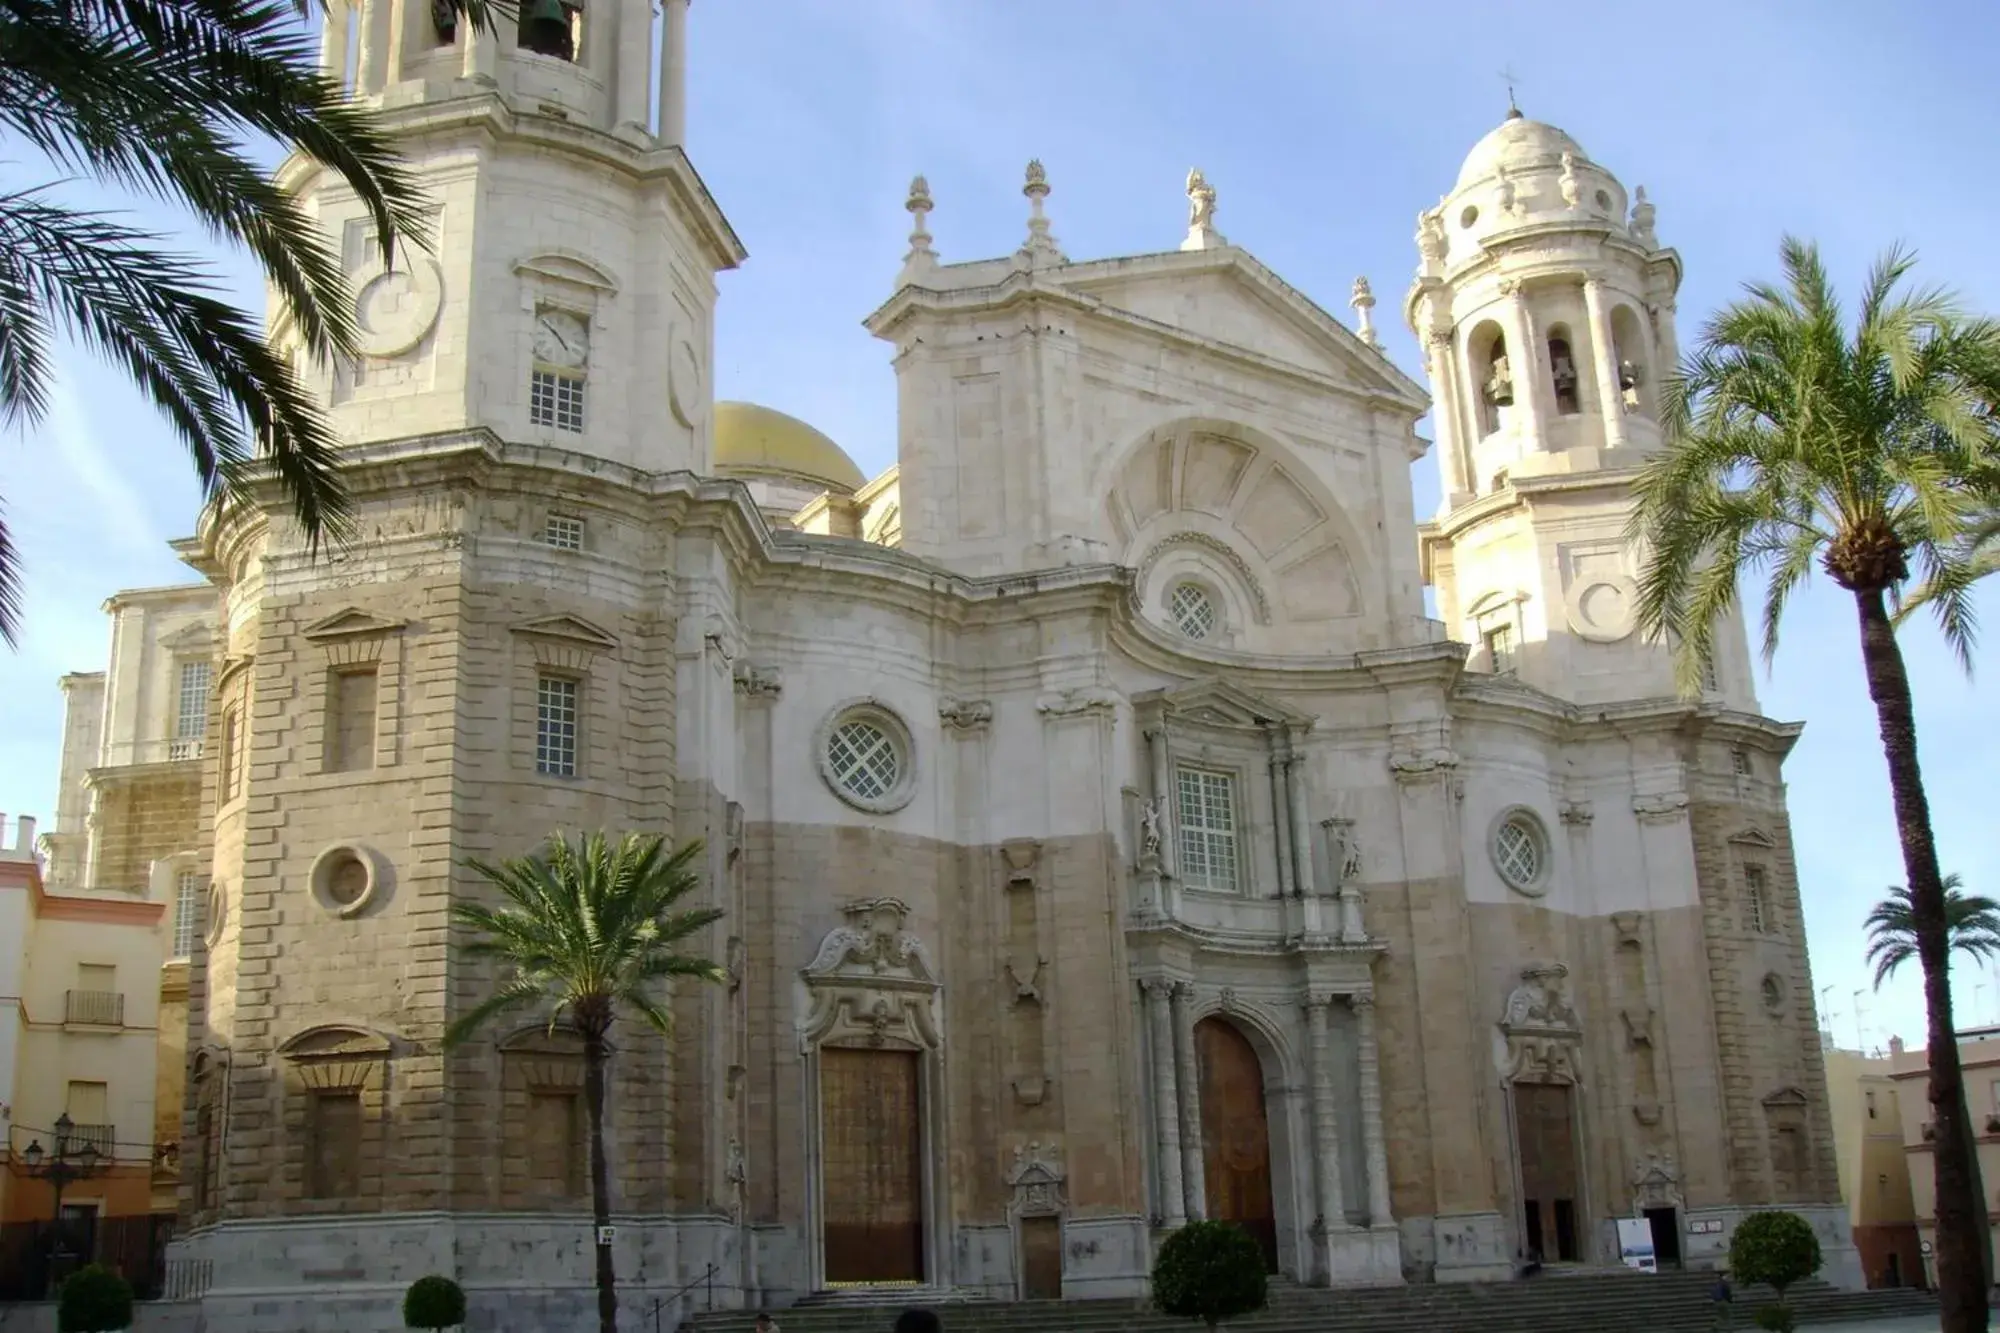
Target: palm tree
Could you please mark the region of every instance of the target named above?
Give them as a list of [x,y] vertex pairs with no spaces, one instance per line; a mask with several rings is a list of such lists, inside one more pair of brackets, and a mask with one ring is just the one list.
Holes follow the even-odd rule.
[[[1903,963],[1918,954],[1910,894],[1905,886],[1890,886],[1887,897],[1875,905],[1865,922],[1870,941],[1865,960],[1874,965],[1874,988],[1878,990]],[[1946,923],[1951,949],[1984,962],[2000,955],[2000,902],[1988,897],[1963,893],[1961,876],[1955,872],[1944,877]]]
[[[426,212],[419,192],[373,115],[320,73],[304,0],[0,0],[0,132],[45,159],[60,177],[82,176],[186,208],[217,237],[248,248],[289,310],[302,358],[322,362],[356,355],[357,325],[338,253],[313,219],[267,177],[250,154],[255,140],[276,140],[338,175],[367,208],[387,258],[396,240],[419,243]],[[195,260],[159,247],[156,237],[74,204],[50,184],[0,194],[0,422],[40,421],[48,409],[55,334],[64,332],[128,370],[186,446],[206,494],[240,493],[258,459],[270,466],[310,544],[345,536],[348,507],[335,467],[332,432],[288,359],[270,346],[250,318],[217,297],[215,274]],[[19,553],[0,522],[0,638],[16,644],[21,608]],[[494,0],[451,0],[476,25],[492,27]]]
[[[1968,574],[1968,582],[1979,580],[2000,571],[2000,508],[1996,508],[1976,517],[1968,526],[1959,543]],[[1927,581],[1903,599],[1893,618],[1898,627],[1907,619],[1930,604],[1934,597],[1932,586]]]
[[1698,345],[1665,392],[1661,410],[1668,446],[1642,470],[1630,533],[1647,551],[1640,579],[1639,620],[1645,632],[1675,641],[1678,685],[1691,695],[1712,656],[1716,624],[1735,607],[1741,576],[1765,572],[1761,643],[1767,661],[1775,654],[1784,607],[1817,565],[1853,599],[1866,675],[1889,772],[1917,954],[1925,972],[1932,1114],[1961,1132],[1939,1135],[1934,1155],[1938,1264],[1945,1330],[1966,1333],[1986,1328],[1986,1238],[1951,1008],[1945,897],[1919,763],[1909,681],[1890,617],[1890,601],[1916,570],[1933,589],[1928,605],[1963,664],[1969,665],[1974,630],[1964,538],[1974,516],[2000,502],[1994,411],[2000,406],[2000,325],[1961,316],[1949,296],[1901,288],[1914,260],[1902,250],[1890,250],[1870,272],[1851,333],[1814,246],[1787,237],[1781,248],[1785,286],[1761,283],[1707,321]]
[[712,961],[676,950],[723,915],[719,910],[680,906],[702,883],[694,867],[702,845],[692,840],[668,855],[661,837],[629,834],[614,843],[602,833],[587,833],[573,842],[558,832],[539,853],[494,865],[472,859],[466,865],[499,889],[507,904],[455,903],[454,916],[475,934],[465,952],[495,959],[510,971],[494,993],[448,1026],[444,1044],[455,1048],[496,1015],[525,1008],[540,1011],[552,1030],[566,1024],[580,1039],[583,1048],[600,1333],[616,1331],[615,1277],[611,1247],[604,1237],[610,1222],[610,1186],[603,1132],[608,1033],[620,1009],[628,1010],[659,1033],[671,1032],[671,1014],[653,986],[680,978],[720,982],[726,972]]

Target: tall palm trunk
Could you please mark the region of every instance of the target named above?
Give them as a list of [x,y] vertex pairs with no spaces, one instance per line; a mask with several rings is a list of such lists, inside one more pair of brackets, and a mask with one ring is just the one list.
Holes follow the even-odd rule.
[[589,1139],[595,1267],[600,1333],[617,1333],[617,1304],[612,1247],[604,1233],[610,1222],[610,1183],[604,1137],[605,1073],[607,1060],[606,1041],[601,1033],[584,1033],[585,1095]]
[[1950,991],[1946,901],[1919,763],[1911,695],[1905,666],[1881,590],[1853,590],[1859,618],[1863,661],[1889,771],[1918,954],[1923,968],[1928,1022],[1929,1098],[1934,1123],[1935,1241],[1943,1333],[1984,1333],[1988,1326],[1987,1277],[1991,1247],[1970,1119],[1966,1108]]

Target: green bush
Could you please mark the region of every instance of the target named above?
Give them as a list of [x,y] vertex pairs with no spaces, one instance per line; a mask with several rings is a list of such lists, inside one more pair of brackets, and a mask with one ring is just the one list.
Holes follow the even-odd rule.
[[405,1328],[424,1330],[437,1330],[459,1326],[464,1323],[466,1316],[466,1300],[462,1288],[452,1279],[437,1275],[430,1275],[418,1279],[408,1288],[401,1307]]
[[1729,1268],[1739,1283],[1768,1285],[1777,1291],[1781,1299],[1789,1286],[1814,1275],[1823,1263],[1819,1244],[1811,1226],[1798,1215],[1783,1211],[1762,1211],[1749,1216],[1736,1226],[1730,1245]]
[[57,1319],[60,1333],[115,1333],[129,1328],[133,1317],[133,1298],[131,1286],[126,1280],[102,1266],[90,1265],[80,1269],[64,1282],[59,1293]]
[[1755,1312],[1754,1319],[1756,1324],[1767,1333],[1791,1333],[1795,1326],[1795,1319],[1788,1306],[1781,1303],[1762,1307]]
[[1267,1284],[1265,1258],[1257,1242],[1243,1229],[1229,1222],[1193,1221],[1176,1231],[1163,1243],[1152,1274],[1153,1304],[1171,1316],[1203,1320],[1212,1331],[1223,1321],[1256,1312],[1266,1304]]

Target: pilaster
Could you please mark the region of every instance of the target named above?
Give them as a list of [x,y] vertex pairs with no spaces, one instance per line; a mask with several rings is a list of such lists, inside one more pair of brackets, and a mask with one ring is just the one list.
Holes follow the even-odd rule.
[[1180,1226],[1186,1219],[1180,1122],[1181,1113],[1171,993],[1175,983],[1164,979],[1142,979],[1139,983],[1149,1020],[1154,1106],[1156,1126],[1157,1200],[1160,1219],[1168,1227]]

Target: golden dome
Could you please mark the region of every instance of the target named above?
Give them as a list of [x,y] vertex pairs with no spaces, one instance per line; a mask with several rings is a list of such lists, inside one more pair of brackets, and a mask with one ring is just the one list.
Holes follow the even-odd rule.
[[858,467],[834,441],[805,422],[761,405],[739,402],[717,402],[714,407],[713,462],[715,473],[726,476],[770,476],[803,480],[844,492],[852,492],[864,485],[866,479]]

